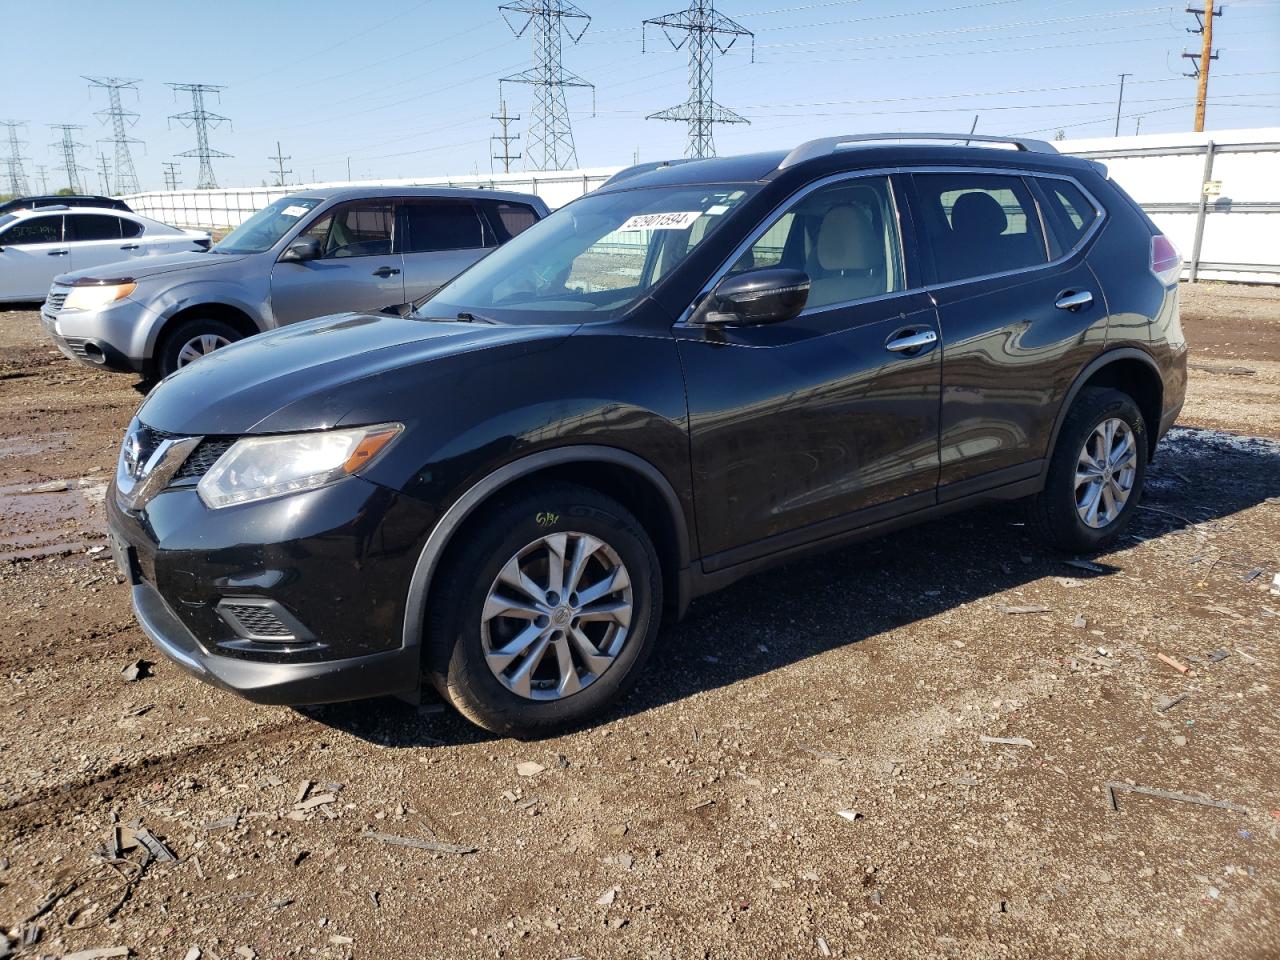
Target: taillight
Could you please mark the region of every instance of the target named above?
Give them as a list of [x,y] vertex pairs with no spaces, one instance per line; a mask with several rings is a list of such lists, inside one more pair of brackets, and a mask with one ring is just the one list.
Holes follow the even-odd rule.
[[1180,276],[1183,262],[1180,254],[1176,247],[1168,238],[1161,234],[1156,234],[1151,241],[1151,270],[1163,284],[1168,285],[1177,282]]

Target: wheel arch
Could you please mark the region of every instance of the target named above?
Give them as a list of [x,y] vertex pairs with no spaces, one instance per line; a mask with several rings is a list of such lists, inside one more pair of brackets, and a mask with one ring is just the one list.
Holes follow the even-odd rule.
[[178,325],[192,318],[205,317],[229,323],[246,338],[261,332],[261,327],[251,314],[242,308],[224,301],[204,300],[185,304],[167,315],[156,327],[147,351],[147,365],[154,368],[157,355],[166,339]]
[[538,483],[564,481],[590,487],[623,503],[642,522],[658,550],[669,611],[681,615],[689,599],[687,571],[690,563],[689,527],[680,497],[662,472],[642,457],[619,448],[591,445],[576,445],[536,452],[500,467],[470,487],[446,510],[429,533],[413,571],[406,600],[402,642],[405,647],[421,647],[432,584],[452,544],[463,529],[499,497]]

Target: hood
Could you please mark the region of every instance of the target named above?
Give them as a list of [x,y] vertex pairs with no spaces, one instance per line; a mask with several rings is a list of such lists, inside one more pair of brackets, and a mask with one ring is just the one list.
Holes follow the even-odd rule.
[[428,391],[440,381],[461,376],[513,351],[546,350],[574,332],[576,325],[509,326],[443,321],[425,321],[380,314],[341,314],[300,323],[243,340],[208,355],[165,379],[153,390],[137,413],[148,426],[169,433],[192,435],[235,435],[306,430],[410,418],[432,409]]
[[68,284],[78,279],[114,279],[125,276],[140,280],[180,270],[197,269],[230,265],[244,259],[246,255],[234,255],[212,254],[203,250],[134,258],[70,273],[57,277],[55,282]]

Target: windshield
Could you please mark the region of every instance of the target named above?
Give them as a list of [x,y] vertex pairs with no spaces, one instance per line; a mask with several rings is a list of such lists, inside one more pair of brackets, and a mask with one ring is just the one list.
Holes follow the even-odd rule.
[[731,184],[663,187],[590,195],[568,205],[505,244],[437,292],[414,312],[415,317],[453,319],[465,313],[500,323],[578,323],[617,315],[643,296],[724,222],[730,212],[758,189],[758,185]]
[[320,204],[323,200],[312,198],[287,197],[278,200],[254,214],[242,224],[231,232],[212,248],[214,252],[230,254],[246,254],[263,252],[271,248],[310,211]]

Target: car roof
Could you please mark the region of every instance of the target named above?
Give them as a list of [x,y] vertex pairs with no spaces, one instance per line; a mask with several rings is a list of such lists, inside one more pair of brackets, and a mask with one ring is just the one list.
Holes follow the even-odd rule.
[[537,196],[524,193],[486,189],[442,187],[402,186],[334,186],[312,189],[301,189],[287,196],[328,200],[348,200],[409,197],[449,197],[463,199],[492,199],[518,201],[524,203],[541,202]]
[[36,216],[47,216],[70,213],[81,214],[100,214],[121,217],[131,217],[137,219],[149,219],[133,211],[112,207],[77,206],[60,207],[56,205],[34,208],[25,208],[7,211],[7,215],[19,218],[28,218]]

